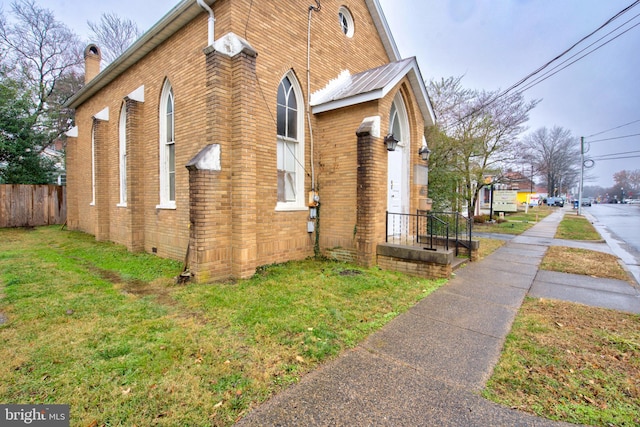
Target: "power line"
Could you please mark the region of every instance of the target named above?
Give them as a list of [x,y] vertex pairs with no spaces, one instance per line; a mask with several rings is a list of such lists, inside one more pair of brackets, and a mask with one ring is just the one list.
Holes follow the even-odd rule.
[[636,150],[634,151],[622,152],[618,153],[606,154],[598,156],[594,156],[590,158],[593,160],[606,160],[606,157],[615,156],[619,156],[625,154],[629,154],[640,153],[640,150]]
[[588,138],[596,136],[624,127],[635,123],[640,122],[640,119],[633,121],[616,127],[603,131],[590,135],[584,138]]
[[614,157],[598,159],[592,159],[595,160],[600,161],[615,160],[619,160],[635,158],[640,158],[640,155],[636,155],[632,156],[628,156]]
[[[521,93],[532,88],[533,87],[572,65],[585,57],[598,50],[639,25],[640,23],[637,23],[614,37],[574,60],[563,67],[552,73],[552,71],[587,49],[600,41],[623,26],[620,26],[615,29],[593,43],[578,52],[542,75],[520,90]],[[635,16],[624,24],[625,25],[640,15],[640,14]]]
[[[553,63],[567,54],[578,45],[602,29],[640,3],[640,0],[636,0],[628,6],[617,13],[606,21],[596,29],[582,38],[560,54],[520,80],[485,103],[479,106],[464,116],[448,126],[444,127],[445,131],[458,124],[469,117],[485,109],[510,92],[525,84],[530,79],[548,67]],[[540,77],[532,82],[528,82],[528,86],[518,92],[527,90],[559,72],[596,50],[614,40],[630,30],[639,24],[637,24],[586,54],[552,74],[536,82]],[[557,67],[556,67],[542,75],[544,76]],[[628,23],[639,15],[636,16],[627,22]],[[616,30],[625,24],[618,27]],[[602,38],[595,42],[602,40]]]
[[606,141],[614,140],[628,138],[638,136],[640,136],[640,132],[639,134],[634,134],[616,137],[614,137],[602,139],[590,141],[584,141],[590,143]]
[[505,94],[513,90],[519,86],[523,84],[532,77],[536,75],[568,53],[581,43],[596,33],[622,15],[627,12],[638,4],[640,0],[636,0],[630,5],[623,9],[608,20],[596,29],[587,35],[582,38],[577,42],[557,56],[536,70],[520,80],[502,93]]

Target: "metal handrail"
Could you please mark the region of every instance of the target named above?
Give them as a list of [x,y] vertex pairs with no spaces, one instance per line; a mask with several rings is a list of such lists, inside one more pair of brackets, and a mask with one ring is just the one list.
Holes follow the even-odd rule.
[[[457,212],[443,212],[419,211],[415,214],[394,213],[386,211],[386,242],[403,245],[422,246],[426,250],[436,250],[440,247],[448,251],[450,242],[454,243],[455,255],[459,256],[459,247],[466,247],[470,255],[472,235],[472,219],[468,218]],[[427,248],[423,244],[428,244]]]

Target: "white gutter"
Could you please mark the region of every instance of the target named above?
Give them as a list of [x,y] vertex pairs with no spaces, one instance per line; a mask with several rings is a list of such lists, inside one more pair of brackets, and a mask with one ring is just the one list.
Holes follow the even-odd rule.
[[214,43],[214,37],[215,19],[213,11],[203,0],[196,0],[198,4],[206,11],[209,13],[208,24],[208,46],[212,46]]

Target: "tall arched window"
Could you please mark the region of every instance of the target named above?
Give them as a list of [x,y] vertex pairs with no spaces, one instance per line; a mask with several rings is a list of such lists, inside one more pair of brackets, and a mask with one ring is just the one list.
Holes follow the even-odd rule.
[[160,203],[159,208],[175,208],[176,183],[175,176],[175,106],[173,90],[168,80],[166,80],[161,94],[160,105],[160,134],[159,157],[160,163],[159,167],[160,173]]
[[127,150],[126,127],[127,122],[126,103],[123,103],[120,111],[119,130],[119,173],[120,199],[119,206],[126,206],[127,202]]
[[281,81],[278,88],[277,101],[277,169],[278,176],[277,209],[295,209],[304,208],[304,171],[303,167],[304,159],[304,134],[302,94],[297,80],[292,72],[288,72]]

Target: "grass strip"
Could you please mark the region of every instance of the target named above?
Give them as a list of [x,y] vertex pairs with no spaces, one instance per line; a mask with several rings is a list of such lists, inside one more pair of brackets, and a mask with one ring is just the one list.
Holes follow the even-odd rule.
[[499,403],[547,418],[583,425],[614,426],[640,426],[640,316],[604,309],[557,301],[527,298],[522,307],[507,338],[500,360],[483,393],[484,397]]
[[181,263],[146,254],[133,254],[116,244],[95,241],[91,235],[59,230],[59,226],[33,229],[1,229],[0,234],[0,356],[0,401],[10,403],[70,403],[73,426],[95,425],[222,426],[231,425],[251,408],[285,386],[297,382],[302,375],[357,343],[445,283],[331,261],[307,260],[260,268],[254,278],[226,283],[175,285],[173,278],[180,272]]

